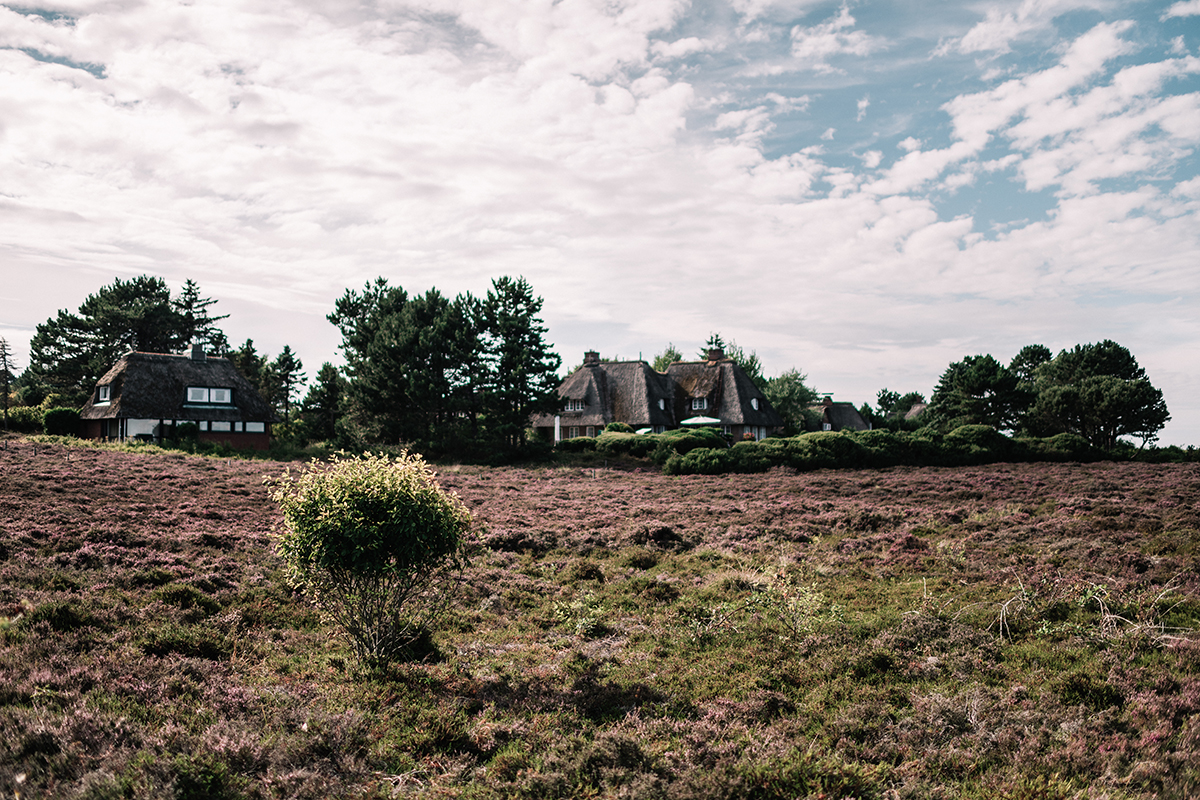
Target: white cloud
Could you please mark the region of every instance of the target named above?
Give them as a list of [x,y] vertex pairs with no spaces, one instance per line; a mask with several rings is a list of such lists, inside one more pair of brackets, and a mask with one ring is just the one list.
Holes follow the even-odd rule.
[[1005,10],[994,5],[987,9],[985,19],[974,26],[963,37],[943,42],[936,51],[941,55],[949,52],[972,53],[1009,53],[1013,42],[1033,32],[1043,30],[1051,25],[1055,17],[1068,11],[1085,8],[1096,8],[1103,5],[1102,0],[1023,0],[1015,10]]
[[812,27],[796,26],[791,33],[791,54],[798,68],[807,69],[820,73],[832,73],[840,71],[829,63],[830,58],[845,55],[866,56],[884,47],[886,42],[854,28],[856,22],[847,5],[842,5],[837,16],[826,22]]
[[1163,15],[1163,19],[1175,17],[1183,17],[1200,15],[1200,0],[1182,0],[1173,4]]
[[[176,286],[189,276],[221,300],[231,338],[277,351],[288,342],[313,365],[336,357],[336,332],[322,319],[340,292],[382,274],[411,291],[480,292],[499,274],[525,275],[543,296],[552,339],[570,363],[585,346],[628,356],[672,341],[689,349],[715,328],[759,351],[772,371],[801,366],[819,386],[859,402],[884,386],[928,391],[948,361],[971,351],[1010,355],[1032,340],[1058,347],[1112,336],[1138,353],[1170,352],[1198,310],[1199,179],[1172,181],[1200,146],[1196,96],[1179,80],[1197,75],[1196,59],[1183,57],[1115,68],[1114,59],[1133,52],[1126,5],[1072,43],[1038,42],[1036,55],[1061,53],[1050,67],[1016,56],[949,76],[942,61],[912,57],[900,35],[885,42],[867,6],[796,25],[817,4],[740,1],[702,16],[682,0],[386,0],[382,6],[270,4],[257,0],[225,0],[220,6],[149,1],[79,6],[74,26],[0,9],[0,45],[28,48],[79,66],[38,62],[19,50],[0,50],[0,262],[5,273],[0,331],[24,331],[119,275],[161,274]],[[998,35],[968,41],[1016,51],[1069,3],[995,5]],[[994,221],[968,203],[984,180],[1006,193],[1049,186],[1053,206]],[[1088,293],[1159,293],[1181,304],[1151,312],[1127,304],[1101,316],[1079,299]],[[869,111],[883,133],[836,144],[836,132]],[[951,87],[983,79],[992,67],[1006,70],[998,86],[953,97]],[[904,106],[910,76],[926,109]],[[1000,36],[1006,14],[1021,31]],[[773,70],[781,76],[768,82],[745,77]],[[102,81],[79,65],[103,65]],[[953,34],[964,41],[974,18]]]

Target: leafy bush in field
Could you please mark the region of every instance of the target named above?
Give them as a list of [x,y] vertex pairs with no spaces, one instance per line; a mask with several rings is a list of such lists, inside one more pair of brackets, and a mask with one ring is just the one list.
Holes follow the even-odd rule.
[[81,424],[79,411],[73,408],[58,407],[48,409],[44,412],[43,419],[44,432],[48,435],[77,436],[80,432]]
[[8,422],[9,430],[22,433],[39,433],[43,431],[43,422],[44,410],[37,406],[17,406],[8,409]]
[[664,464],[674,455],[684,455],[697,448],[709,448],[720,449],[727,448],[728,444],[723,436],[714,428],[700,428],[696,429],[678,429],[655,435],[657,442],[651,457],[655,464]]
[[634,429],[628,424],[620,422],[613,422],[606,425],[604,431],[614,433],[634,433]]
[[959,456],[964,463],[979,464],[1005,460],[1015,452],[1013,441],[989,425],[973,424],[958,427],[946,434],[942,442],[944,451],[948,457]]
[[273,499],[280,505],[285,526],[277,544],[293,578],[347,633],[359,658],[369,664],[385,664],[399,656],[424,632],[426,623],[441,609],[445,579],[464,565],[463,548],[471,517],[457,497],[442,490],[420,455],[406,453],[394,459],[370,454],[346,459],[335,456],[328,466],[315,463],[297,479],[288,472],[274,482]]
[[567,452],[587,452],[596,450],[596,439],[587,436],[564,439],[557,443],[556,447],[561,450]]

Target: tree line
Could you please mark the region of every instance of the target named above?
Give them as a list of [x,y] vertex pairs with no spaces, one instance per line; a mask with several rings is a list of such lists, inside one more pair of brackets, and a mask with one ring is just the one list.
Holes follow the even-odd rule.
[[296,444],[325,442],[337,447],[365,447],[378,444],[406,446],[437,454],[521,451],[527,444],[525,433],[530,415],[556,410],[559,358],[545,340],[546,329],[539,316],[543,302],[524,278],[496,278],[483,298],[463,293],[451,300],[434,288],[416,297],[380,278],[359,291],[347,290],[327,318],[342,334],[343,369],[325,361],[310,385],[301,360],[288,344],[274,357],[258,351],[250,338],[234,348],[217,323],[227,318],[209,313],[216,300],[205,297],[191,279],[175,297],[161,278],[142,276],[128,280],[117,279],[86,299],[75,314],[64,310],[35,329],[28,368],[17,378],[10,370],[7,342],[0,353],[6,411],[10,399],[27,406],[82,406],[101,376],[127,351],[176,353],[197,342],[210,354],[228,358],[279,414],[276,436]]
[[[278,413],[277,437],[296,444],[322,442],[351,449],[381,444],[407,446],[434,454],[513,453],[527,448],[530,416],[557,411],[560,359],[545,338],[547,330],[540,317],[543,301],[524,278],[498,277],[482,298],[465,293],[450,299],[434,288],[415,296],[381,278],[338,297],[326,318],[340,330],[345,367],[323,363],[310,383],[299,356],[287,345],[274,357],[258,351],[251,339],[232,347],[219,324],[229,316],[210,313],[216,302],[189,279],[176,297],[158,277],[143,276],[117,280],[87,297],[74,314],[63,309],[35,329],[28,368],[17,377],[8,344],[0,338],[0,382],[6,426],[10,406],[82,406],[100,377],[127,351],[178,352],[197,342],[211,354],[227,357]],[[972,355],[948,365],[926,405],[923,393],[884,390],[858,410],[873,428],[944,433],[964,425],[986,425],[1018,437],[1048,437],[1063,433],[1076,434],[1098,449],[1112,450],[1124,436],[1152,445],[1170,416],[1160,390],[1153,386],[1133,355],[1118,343],[1107,340],[1054,353],[1042,344],[1024,346],[1006,366],[990,355]],[[745,371],[784,419],[785,437],[818,428],[820,394],[797,368],[766,378],[757,354],[713,332],[696,358],[719,347]],[[671,342],[650,362],[658,372],[684,356]]]

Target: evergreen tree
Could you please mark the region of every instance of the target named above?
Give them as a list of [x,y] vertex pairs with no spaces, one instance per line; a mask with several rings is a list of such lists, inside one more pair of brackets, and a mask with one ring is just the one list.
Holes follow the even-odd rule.
[[552,413],[559,408],[557,371],[562,360],[543,339],[547,330],[538,316],[544,301],[535,295],[525,278],[502,277],[493,281],[492,287],[481,305],[483,343],[482,352],[487,376],[484,383],[484,414],[489,434],[506,448],[519,449],[523,444],[531,416],[538,413]]
[[298,396],[308,378],[303,371],[302,362],[286,343],[280,354],[271,362],[269,370],[271,379],[276,388],[274,400],[276,407],[282,411],[284,423],[290,425],[292,401]]
[[315,380],[301,404],[300,412],[306,438],[311,441],[334,442],[339,438],[337,425],[341,417],[341,404],[345,381],[335,366],[325,361],[317,372]]
[[226,357],[230,360],[241,375],[250,383],[261,391],[262,373],[268,362],[267,356],[258,353],[252,339],[248,338],[240,347],[227,353]]
[[63,403],[78,404],[85,400],[97,380],[126,352],[133,351],[168,353],[177,351],[187,345],[197,319],[207,318],[206,309],[213,301],[199,299],[198,290],[193,288],[191,303],[193,321],[188,323],[162,278],[140,276],[127,280],[118,279],[86,298],[75,315],[61,309],[54,318],[38,326],[32,341],[27,389],[30,396],[58,393]]
[[185,283],[180,296],[173,304],[182,321],[184,343],[193,342],[202,344],[208,354],[220,356],[225,355],[229,349],[229,344],[225,334],[216,324],[230,315],[210,316],[207,309],[218,301],[210,298],[201,298],[199,285],[189,278]]
[[3,398],[3,406],[4,428],[8,431],[9,421],[10,393],[15,377],[12,371],[15,367],[10,346],[8,342],[4,337],[0,337],[0,394]]
[[987,424],[999,430],[1013,430],[1033,400],[1033,393],[1023,386],[1018,376],[989,355],[975,355],[951,364],[943,374],[932,396],[928,412],[934,423],[946,430],[968,424]]
[[449,300],[433,288],[424,295],[410,299],[403,289],[388,286],[384,278],[366,286],[361,294],[348,290],[328,317],[342,332],[349,382],[346,393],[350,421],[366,441],[409,444],[438,451],[458,446],[474,432],[479,351],[474,302],[468,295]]

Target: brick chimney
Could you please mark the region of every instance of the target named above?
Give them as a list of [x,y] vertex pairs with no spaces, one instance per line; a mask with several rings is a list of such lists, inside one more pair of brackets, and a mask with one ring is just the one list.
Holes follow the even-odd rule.
[[713,362],[723,360],[725,356],[724,352],[722,348],[709,348],[707,358],[709,362]]
[[586,351],[584,357],[584,367],[594,367],[600,365],[600,357],[598,351]]
[[206,361],[206,355],[204,349],[203,344],[197,342],[192,345],[190,357],[194,361]]

